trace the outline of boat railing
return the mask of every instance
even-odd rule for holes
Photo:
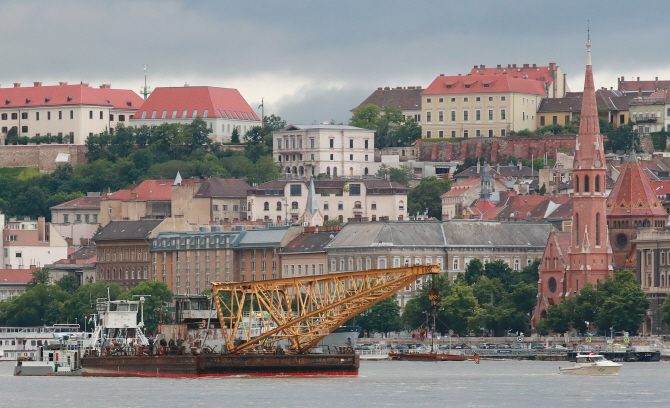
[[[356,350],[356,354],[360,356],[388,356],[389,352],[389,350],[379,349],[370,349],[366,350]]]

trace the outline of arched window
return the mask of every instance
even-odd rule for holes
[[[575,246],[578,247],[579,245],[579,214],[576,214],[575,217]]]
[[[326,170],[326,174],[329,175],[331,174],[331,170],[329,166],[328,166]]]
[[[135,279],[135,271],[133,267],[131,270],[131,279]]]
[[[292,174],[296,175],[298,174],[297,171],[297,167],[295,166],[293,166],[292,170]]]
[[[276,209],[277,211],[281,211],[282,209],[282,204],[279,200],[276,204]]]
[[[369,173],[369,171],[367,167],[365,167],[364,170],[364,175],[368,175]]]
[[[294,201],[293,201],[291,205],[291,208],[295,210],[299,209],[298,208],[298,202]]]
[[[304,174],[304,167],[302,166],[299,167],[299,172],[300,176],[303,176]]]
[[[337,177],[337,167],[334,167],[333,170],[333,176],[336,177]]]
[[[125,279],[128,280],[129,278],[129,270],[127,269],[125,269]]]
[[[590,191],[589,176],[587,175],[585,176],[584,177],[584,192],[588,192]]]
[[[574,192],[577,193],[579,192],[579,177],[577,176],[575,176],[574,181]]]
[[[269,211],[269,202],[265,202],[264,205],[264,209],[265,211]]]
[[[404,210],[404,202],[405,201],[401,200],[399,202],[399,210]]]
[[[290,174],[291,170],[289,166],[287,166],[286,169],[286,173],[289,174]]]
[[[598,212],[596,215],[596,227],[595,225],[596,231],[596,246],[599,246],[600,244],[600,215]]]
[[[324,201],[323,205],[323,209],[326,210],[330,209],[329,208],[329,206],[328,201]]]
[[[144,267],[143,272],[143,279],[147,279],[147,269],[148,268]]]
[[[594,191],[596,192],[600,192],[600,178],[598,174],[595,178],[595,182]]]
[[[343,215],[339,215],[338,218],[338,219],[342,224],[343,222]]]

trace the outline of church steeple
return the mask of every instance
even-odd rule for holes
[[[483,170],[482,175],[481,182],[480,201],[491,201],[491,183],[487,161],[485,161]]]

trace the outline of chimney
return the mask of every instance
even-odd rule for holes
[[[42,85],[42,82],[34,82],[34,87],[38,87]]]
[[[658,84],[658,77],[655,77],[655,90],[658,90],[659,89]]]
[[[516,64],[512,64],[512,68],[516,69],[517,67],[517,65]]]
[[[640,80],[640,77],[637,77],[637,81],[639,84]]]
[[[537,68],[537,64],[533,63],[535,64],[532,64],[532,68],[535,69]]]
[[[480,67],[480,69],[485,69],[485,65],[483,64],[481,64]]]
[[[14,88],[20,88],[20,85],[22,84],[18,83],[14,83]]]
[[[441,73],[443,74],[438,75],[441,76],[445,76],[445,74]],[[459,75],[460,75],[460,74],[459,73]]]
[[[638,97],[641,97],[642,95],[642,86],[639,86],[638,93]]]
[[[111,88],[111,84],[102,84],[101,86],[100,84],[100,89],[109,89]]]
[[[42,242],[46,241],[45,236],[47,235],[45,229],[47,228],[45,220],[45,217],[38,217],[38,242]]]
[[[530,66],[528,65],[530,64],[525,63],[524,65],[523,63],[523,68],[524,70],[528,70]]]
[[[501,69],[501,65],[499,63],[497,66],[498,71],[499,70]]]
[[[390,90],[390,87],[385,87],[384,90]]]
[[[511,64],[508,64],[507,68],[509,68],[507,69],[511,68]]]
[[[522,170],[522,166],[523,167],[521,162],[519,161],[517,164],[519,170]]]
[[[383,88],[382,87],[378,87],[377,90],[382,90]]]
[[[59,85],[63,86],[68,85],[68,82],[59,82]]]
[[[474,69],[478,69],[478,65],[474,65]]]

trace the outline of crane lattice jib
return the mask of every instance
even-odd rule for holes
[[[414,282],[426,274],[439,274],[440,266],[418,266],[363,271],[249,282],[212,282],[212,292],[228,353],[238,353],[283,340],[289,340],[291,351],[301,353],[307,350],[349,319]],[[258,318],[249,317],[250,312],[257,314]],[[259,327],[251,327],[253,322]]]

